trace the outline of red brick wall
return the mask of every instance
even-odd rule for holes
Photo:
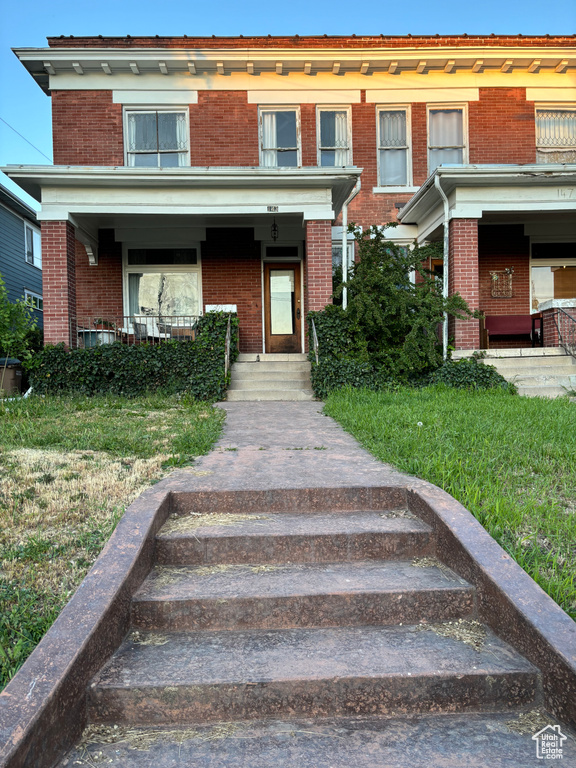
[[[190,122],[190,134],[191,166],[259,166],[258,112],[258,106],[247,103],[247,93],[243,91],[230,92],[222,91],[211,92],[200,91],[198,95],[198,104],[189,106]]]
[[[253,229],[207,229],[207,241],[201,245],[202,264],[203,304],[237,304],[240,330],[240,352],[262,352],[263,347],[262,324],[262,297],[261,258],[260,243],[253,240]]]
[[[100,317],[119,323],[123,315],[122,270],[122,251],[121,244],[115,242],[113,230],[99,230],[99,237],[98,266],[90,266],[84,246],[77,241],[76,246],[77,313],[80,323],[85,319]]]
[[[534,102],[527,102],[525,88],[480,88],[480,101],[469,103],[469,163],[534,163],[536,159],[536,143]]]
[[[122,105],[112,104],[112,91],[52,91],[53,149],[54,165],[99,165],[120,166],[124,165],[122,118]]]
[[[74,227],[67,221],[43,221],[41,225],[43,265],[44,331],[44,344],[56,344],[62,342],[75,345],[76,334],[69,333],[71,325],[75,328],[76,312],[75,236]]]
[[[474,310],[479,308],[478,262],[478,223],[476,219],[454,219],[450,221],[449,263],[449,294],[458,293],[467,301],[469,307]],[[449,326],[449,335],[454,338],[455,349],[478,349],[480,345],[479,330],[479,321],[475,319],[471,320],[462,320],[451,318]]]
[[[332,262],[331,221],[306,221],[306,251],[305,274],[305,312],[322,310],[326,305],[331,303],[332,287]]]
[[[523,225],[504,225],[500,226],[479,226],[479,235],[480,310],[488,315],[513,315],[530,313],[529,238],[523,235]],[[495,298],[491,296],[492,282],[490,271],[501,270],[513,267],[512,284],[512,298]]]

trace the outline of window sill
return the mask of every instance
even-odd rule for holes
[[[374,187],[371,191],[375,194],[401,193],[410,194],[414,194],[421,188],[416,186],[386,186],[384,187]]]

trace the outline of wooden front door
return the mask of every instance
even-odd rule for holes
[[[266,352],[279,353],[298,353],[302,351],[301,342],[301,327],[302,315],[300,262],[289,262],[285,263],[264,263],[264,299],[265,321],[265,336]]]

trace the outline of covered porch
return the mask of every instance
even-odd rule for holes
[[[238,313],[241,352],[252,353],[305,351],[305,314],[324,307],[332,298],[332,224],[357,182],[362,169],[192,168],[157,169],[31,166],[3,169],[42,204],[41,214],[44,257],[45,343],[63,343],[72,348],[116,341],[136,343],[193,338],[196,319],[212,309]]]
[[[449,326],[448,337],[456,350],[498,349],[530,347],[537,345],[556,347],[574,338],[576,311],[576,165],[440,166],[399,214],[403,230],[412,231],[416,240],[444,240],[443,272],[447,294],[460,293],[472,308],[484,314],[481,320],[452,320]]]

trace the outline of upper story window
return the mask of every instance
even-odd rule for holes
[[[39,311],[43,311],[43,298],[41,295],[25,289],[24,294],[25,301],[28,303],[31,308]]]
[[[189,137],[187,115],[186,111],[162,110],[127,110],[125,114],[126,156],[126,165],[133,167],[175,167],[187,165]]]
[[[317,118],[318,165],[324,167],[336,167],[351,165],[350,118],[350,109],[318,108]]]
[[[549,106],[536,109],[536,129],[537,163],[576,163],[576,107],[569,108]]]
[[[467,135],[464,106],[438,107],[434,106],[428,108],[428,171],[430,175],[440,164],[465,164],[467,160]]]
[[[42,270],[41,240],[39,231],[25,224],[25,258],[26,262]]]
[[[393,107],[389,108],[379,108],[377,112],[378,120],[378,178],[380,187],[409,187],[412,183],[411,153],[410,146],[410,117],[408,108]]]
[[[283,109],[277,108],[260,110],[260,161],[262,166],[269,167],[297,167],[301,164],[300,159],[300,135],[299,110],[292,108]]]

